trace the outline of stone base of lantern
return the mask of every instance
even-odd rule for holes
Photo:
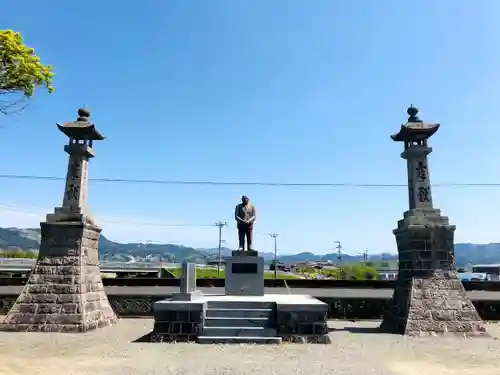
[[[5,319],[0,325],[0,330],[7,331],[84,332],[111,325],[116,322],[116,316],[109,303],[102,282],[98,257],[98,246],[101,228],[86,221],[83,214],[78,221],[66,221],[69,217],[57,213],[48,215],[47,222],[41,223],[41,233],[42,237],[38,259],[26,285]]]
[[[398,244],[399,260],[399,268],[398,281],[389,310],[387,311],[381,326],[381,330],[386,332],[414,336],[426,335],[455,334],[463,336],[487,336],[484,324],[467,294],[459,278],[454,260],[453,243],[455,226],[449,225],[448,218],[440,215],[440,210],[431,209],[429,210],[411,210],[406,212],[403,220],[399,221],[398,228],[394,232]]]

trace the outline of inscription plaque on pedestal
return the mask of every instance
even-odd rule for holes
[[[231,272],[234,274],[257,274],[258,272],[258,264],[256,263],[233,263],[232,266]]]
[[[226,295],[243,295],[260,296],[264,295],[264,259],[256,255],[242,254],[244,252],[233,252],[233,256],[229,257],[226,261],[225,286]]]

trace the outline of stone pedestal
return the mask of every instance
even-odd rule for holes
[[[381,329],[387,332],[413,336],[420,335],[455,334],[470,336],[485,335],[485,329],[480,317],[468,296],[461,282],[456,269],[453,250],[454,231],[455,227],[448,224],[448,218],[440,215],[439,209],[415,209],[405,212],[404,219],[398,222],[398,229],[394,230],[397,242],[399,255],[399,271],[397,284],[390,307],[384,318]]]
[[[264,259],[258,256],[258,251],[232,251],[232,256],[226,259],[225,280],[225,294],[232,296],[264,296]]]
[[[200,298],[189,301],[173,301],[165,300],[154,302],[154,325],[153,330],[150,335],[150,342],[194,342],[203,331],[205,316],[204,312],[206,307],[206,303],[202,295]]]
[[[177,342],[175,341],[190,342],[195,341],[202,332],[205,317],[204,313],[206,305],[205,299],[201,291],[196,290],[196,263],[183,262],[182,267],[181,283],[179,292],[172,295],[172,300],[164,300],[155,302],[153,306],[154,316],[154,325],[153,330],[150,335],[150,342]]]
[[[331,343],[329,335],[327,323],[328,317],[328,305],[310,296],[289,295],[285,304],[278,302],[276,307],[277,313],[277,333],[285,342],[304,343],[314,343],[327,344]]]
[[[116,316],[109,303],[102,282],[98,257],[98,246],[101,228],[87,222],[84,218],[80,221],[57,221],[41,223],[41,233],[42,237],[38,259],[26,285],[2,324],[0,329],[6,331],[82,332],[113,324],[116,320]]]

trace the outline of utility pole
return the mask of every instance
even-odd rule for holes
[[[223,227],[228,225],[227,222],[223,222],[219,221],[220,222],[215,222],[214,225],[218,227],[218,258],[217,275],[220,276],[220,270],[222,259],[222,253],[221,255],[222,247],[222,229]]]
[[[278,234],[276,233],[272,233],[271,232],[270,237],[274,239],[274,280],[277,280],[277,240]]]
[[[342,259],[342,246],[340,241],[335,241],[336,246],[335,248],[337,251],[337,258],[339,266],[341,265]]]
[[[368,259],[368,250],[366,247],[363,253],[363,259],[365,264],[367,263]]]

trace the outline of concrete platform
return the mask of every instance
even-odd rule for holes
[[[279,343],[283,341],[302,343],[329,343],[328,331],[326,322],[328,309],[328,304],[306,295],[266,294],[262,296],[244,296],[215,294],[207,295],[199,294],[189,301],[181,300],[167,300],[159,301],[154,304],[155,320],[155,327],[151,337],[153,342],[194,341],[201,343]]]
[[[254,306],[260,303],[269,303],[278,305],[288,309],[308,307],[308,308],[321,311],[328,308],[327,304],[309,295],[275,294],[266,294],[262,296],[231,296],[219,294],[203,294],[205,295],[200,295],[190,301],[180,300],[175,300],[167,299],[155,302],[154,307],[160,309],[164,309],[185,308],[187,309],[194,304],[198,304],[211,302],[230,303],[234,302],[235,303]]]
[[[290,294],[266,294],[262,296],[230,296],[218,294],[204,294],[203,296],[206,301],[225,301],[248,302],[272,302],[287,305],[300,304],[316,306],[326,305],[325,303],[315,298],[308,295]]]

